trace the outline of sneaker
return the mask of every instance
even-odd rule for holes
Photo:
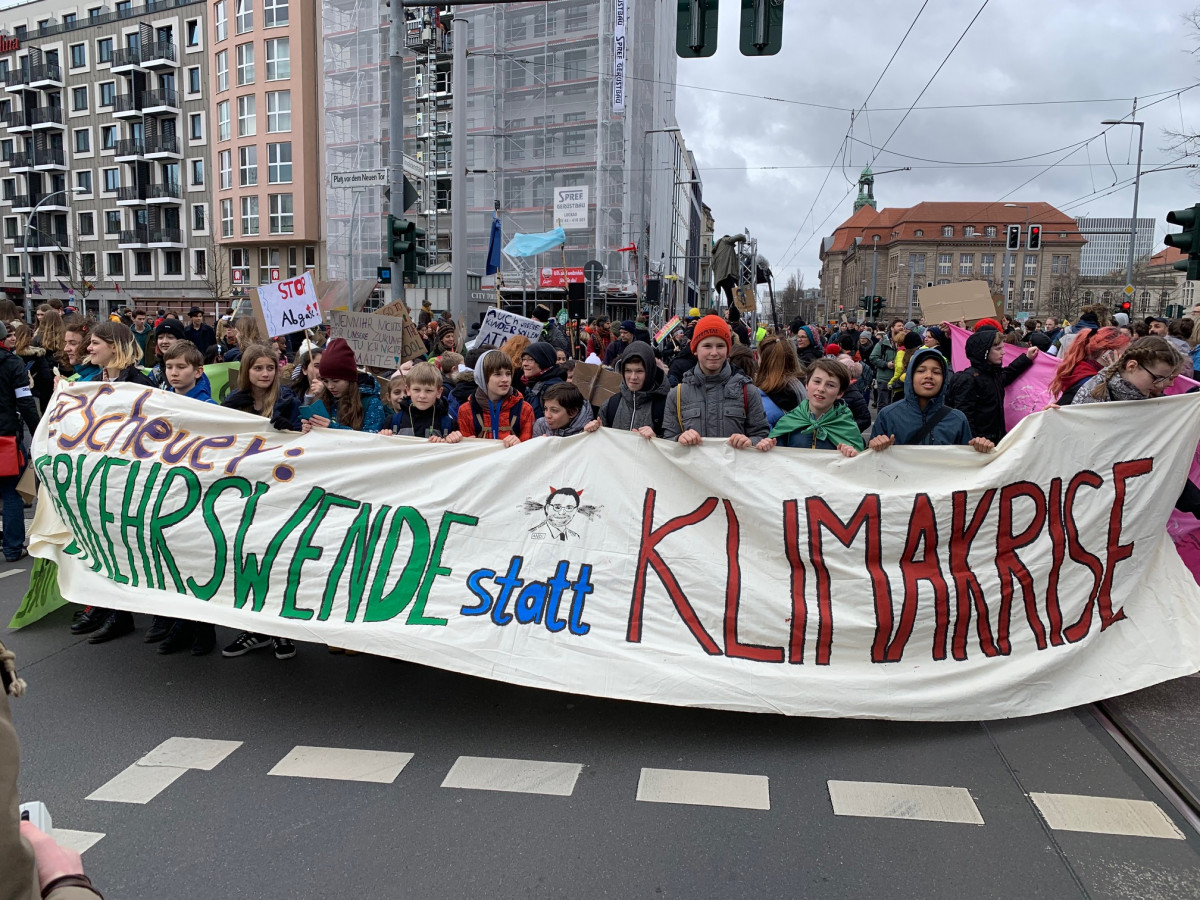
[[[222,657],[237,657],[258,649],[262,649],[271,645],[272,639],[259,634],[248,632],[242,632],[233,642],[222,650]]]
[[[161,641],[167,638],[176,622],[176,620],[170,617],[160,616],[154,616],[151,627],[145,633],[143,639],[145,643],[153,643]]]
[[[276,637],[272,639],[274,648],[274,654],[277,659],[281,660],[290,659],[296,655],[296,649],[294,644],[290,639]]]

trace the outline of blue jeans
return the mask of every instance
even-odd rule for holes
[[[25,527],[24,502],[16,490],[16,486],[25,467],[17,476],[0,477],[0,502],[2,500],[3,552],[6,559],[12,560],[19,556],[24,548],[26,534]],[[22,455],[28,465],[28,454],[24,447],[21,447]]]

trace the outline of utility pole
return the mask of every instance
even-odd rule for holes
[[[1110,125],[1126,125],[1137,126],[1139,130],[1137,163],[1135,173],[1132,217],[1130,227],[1130,239],[1127,262],[1127,284],[1126,295],[1128,299],[1132,300],[1132,293],[1127,290],[1133,286],[1135,259],[1135,247],[1137,228],[1137,221],[1144,129],[1144,122],[1120,120],[1103,120],[1101,124]],[[1136,99],[1131,116],[1136,117]]]
[[[466,57],[467,53],[467,19],[456,15],[452,20],[451,32],[452,50],[451,193],[451,278],[450,311],[454,320],[465,325],[468,312],[467,228],[467,202],[466,115],[468,95]]]
[[[404,217],[404,91],[403,52],[405,29],[405,21],[403,9],[398,2],[390,5],[389,52],[389,89],[390,93],[389,114],[389,211],[396,217]],[[398,301],[405,302],[405,291],[402,261],[392,260],[393,272],[391,284],[391,298],[393,302]]]
[[[871,289],[870,294],[872,298],[872,304],[874,301],[873,299],[876,294],[877,280],[877,263],[879,235],[875,234],[873,237],[873,255],[872,266]]]

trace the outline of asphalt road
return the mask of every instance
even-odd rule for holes
[[[95,842],[83,855],[87,870],[108,898],[273,897],[553,898],[864,897],[915,898],[1200,898],[1200,839],[1084,709],[1007,722],[940,725],[788,718],[640,705],[519,688],[370,656],[332,656],[322,647],[303,644],[293,660],[277,661],[268,650],[237,659],[159,655],[136,634],[96,647],[68,634],[70,610],[5,636],[31,686],[14,710],[23,745],[22,798],[43,800],[72,841]],[[0,568],[0,619],[7,623],[23,591],[29,561]],[[303,747],[383,752],[326,754]],[[218,647],[233,636],[220,628]]]

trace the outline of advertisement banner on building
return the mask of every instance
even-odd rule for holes
[[[539,287],[544,288],[555,287],[564,288],[571,283],[585,283],[585,270],[581,267],[556,268],[544,267],[539,270]]]
[[[625,0],[614,0],[614,24],[612,84],[612,111],[619,114],[625,112],[626,32],[625,34],[626,7]]]
[[[555,225],[564,230],[573,230],[587,229],[589,225],[588,207],[589,203],[589,188],[585,186],[555,188],[554,197],[554,215]]]

